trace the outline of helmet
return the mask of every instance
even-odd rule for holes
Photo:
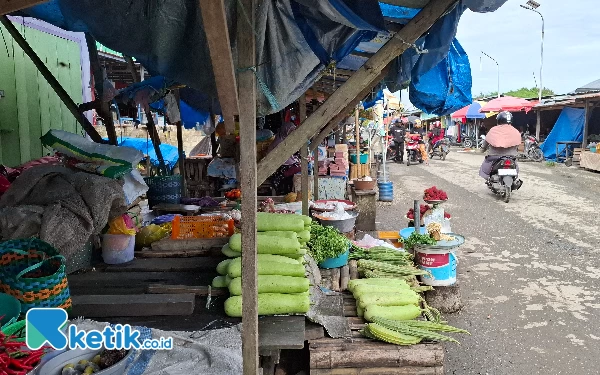
[[[504,112],[500,112],[497,116],[497,124],[499,125],[508,124],[512,124],[512,117],[513,117],[511,113],[507,111],[502,111]]]

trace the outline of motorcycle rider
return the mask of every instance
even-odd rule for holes
[[[396,154],[395,161],[403,164],[404,149],[404,145],[406,129],[400,119],[396,119],[393,124],[389,131],[389,135],[393,136],[393,138],[396,150]]]
[[[518,145],[507,147],[496,147],[491,145],[486,138],[483,142],[481,150],[482,153],[489,150],[488,154],[485,158],[480,168],[479,175],[487,181],[490,177],[490,176],[494,162],[504,156],[518,156]],[[502,131],[507,134],[512,134],[516,133],[516,135],[520,140],[520,134],[518,130],[512,126],[512,113],[504,111],[497,115],[497,126],[509,127]],[[522,185],[522,181],[520,179],[515,181],[512,190],[516,190]],[[489,131],[492,133],[498,129],[493,129]],[[519,169],[517,164],[517,174]]]

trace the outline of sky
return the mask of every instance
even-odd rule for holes
[[[525,4],[527,0],[508,0],[500,9],[490,13],[475,13],[468,10],[461,17],[456,37],[470,57],[473,82],[472,92],[475,97],[481,92],[488,93],[497,90],[497,66],[493,61],[482,55],[481,50],[498,61],[500,72],[500,92],[526,87],[535,87],[539,82],[541,35],[541,17],[534,12],[521,8],[519,4]],[[559,94],[567,93],[592,81],[600,79],[600,3],[596,0],[535,0],[541,5],[537,9],[545,19],[543,86]],[[401,92],[402,103],[408,103],[408,92]]]

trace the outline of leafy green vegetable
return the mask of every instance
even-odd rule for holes
[[[325,259],[338,257],[349,249],[349,240],[336,229],[328,226],[323,226],[315,222],[311,223],[310,240],[307,244],[311,255],[317,263],[322,263]]]
[[[428,234],[422,234],[414,232],[406,239],[400,238],[400,240],[404,245],[404,249],[411,249],[418,244],[423,244],[434,245],[438,242]]]

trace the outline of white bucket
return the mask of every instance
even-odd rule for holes
[[[421,269],[429,272],[432,275],[422,275],[421,279],[424,284],[432,286],[449,286],[456,283],[457,275],[456,271],[457,265],[457,258],[454,250],[442,251],[435,251],[429,250],[427,251],[415,249],[415,264]]]
[[[121,264],[134,260],[135,236],[127,235],[118,235],[104,234],[102,237],[102,256],[105,263],[110,264]]]

